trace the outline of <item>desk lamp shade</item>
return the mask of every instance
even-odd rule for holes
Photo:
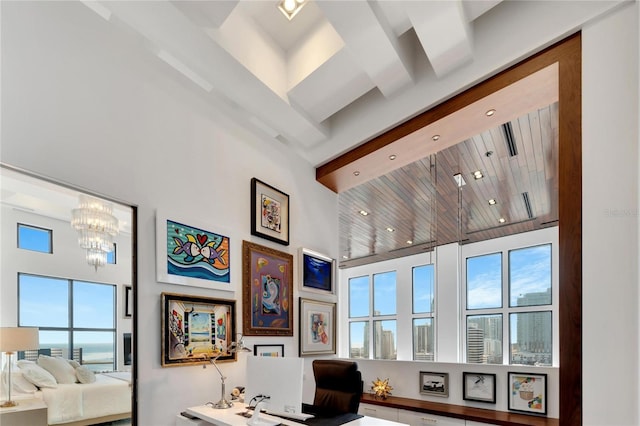
[[[8,357],[7,363],[2,375],[6,374],[6,378],[8,385],[8,399],[0,405],[2,407],[12,407],[18,405],[15,401],[12,401],[11,396],[12,384],[11,379],[12,355],[18,351],[33,349],[37,349],[39,345],[39,337],[38,328],[30,327],[0,327],[0,352],[7,353]]]

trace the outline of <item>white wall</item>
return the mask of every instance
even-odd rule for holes
[[[638,248],[639,198],[638,173],[639,119],[638,92],[639,88],[638,65],[639,61],[638,3],[628,7],[583,28],[583,146],[583,210],[583,411],[586,425],[640,425],[639,403],[639,331],[638,274],[639,254]]]
[[[138,409],[140,425],[172,425],[176,414],[191,406],[220,398],[220,381],[214,369],[203,371],[201,366],[166,368],[160,367],[160,293],[164,291],[213,297],[236,297],[241,312],[241,240],[248,240],[296,255],[297,247],[304,246],[335,257],[337,253],[337,196],[316,182],[314,168],[285,148],[256,138],[242,129],[233,126],[190,87],[191,83],[167,69],[165,74],[158,71],[137,39],[106,22],[80,3],[53,2],[10,4],[2,2],[2,161],[138,205],[138,305],[136,309],[138,332]],[[234,293],[160,283],[156,281],[155,254],[155,212],[157,208],[208,225],[212,231],[223,230],[231,239],[231,277]],[[290,195],[291,244],[286,247],[250,235],[250,179],[257,177]],[[287,356],[297,355],[297,321],[295,317],[295,336],[278,338],[246,338],[247,344],[284,342]],[[241,355],[239,362],[223,364],[229,387],[243,384],[245,360]]]
[[[2,161],[139,205],[138,285],[139,369],[139,412],[141,425],[169,425],[183,408],[220,397],[214,370],[202,373],[200,367],[160,368],[160,292],[170,291],[201,295],[223,296],[227,294],[159,283],[155,281],[154,236],[154,210],[160,208],[231,230],[238,249],[243,238],[294,253],[300,245],[335,256],[337,252],[337,197],[314,181],[314,169],[282,147],[271,145],[232,125],[200,97],[182,77],[168,70],[159,73],[135,36],[122,33],[80,4],[2,2]],[[632,2],[585,26],[583,34],[583,231],[583,290],[584,334],[583,397],[584,424],[630,425],[639,424],[638,269],[638,3]],[[249,235],[249,181],[254,175],[291,195],[291,247],[273,245]],[[243,362],[224,365],[231,386],[242,380]],[[236,297],[240,295],[240,253],[236,250],[231,257]],[[287,356],[297,353],[297,336],[279,339],[287,345]],[[541,44],[557,40],[563,33],[540,34]],[[564,35],[579,27],[582,22],[566,22]],[[629,212],[621,215],[606,214],[606,208]],[[451,94],[468,83],[452,84]],[[494,70],[506,65],[496,62]]]

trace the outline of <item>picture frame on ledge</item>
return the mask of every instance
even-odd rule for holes
[[[299,356],[336,354],[336,303],[300,298],[299,301]]]
[[[251,180],[251,234],[286,246],[289,245],[289,195],[265,183],[254,177]]]
[[[463,372],[463,400],[492,403],[496,404],[496,374],[486,373]]]
[[[231,281],[231,243],[229,237],[208,229],[209,227],[196,223],[192,220],[179,219],[173,216],[167,216],[163,211],[156,211],[156,277],[159,282],[199,287],[227,291],[234,291]]]
[[[421,394],[442,397],[449,397],[449,374],[445,373],[429,372],[421,371],[419,378],[420,389],[419,390]]]
[[[284,344],[255,344],[254,347],[254,356],[277,357],[284,357]]]
[[[538,374],[526,373],[508,372],[508,410],[524,412],[530,414],[547,415],[547,375],[542,373]]]
[[[131,318],[133,313],[133,301],[132,286],[128,285],[124,285],[124,317],[127,318]]]
[[[216,362],[237,361],[237,352],[229,352],[236,333],[236,300],[230,300],[162,292],[161,296],[162,318],[162,330],[161,363],[162,367],[208,364],[210,359],[220,355]]]
[[[300,290],[326,294],[335,294],[335,260],[327,256],[305,248],[300,248],[299,252]]]
[[[248,336],[273,335],[286,336],[293,336],[293,318],[294,311],[293,302],[293,255],[247,241],[243,241],[243,335]]]

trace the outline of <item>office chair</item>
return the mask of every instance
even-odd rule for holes
[[[331,359],[332,360],[314,360],[312,364],[316,385],[313,407],[314,413],[323,416],[333,416],[345,413],[357,413],[363,390],[362,376],[360,370],[359,372],[357,362]]]

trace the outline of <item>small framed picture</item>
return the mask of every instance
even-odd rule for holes
[[[486,402],[491,403],[496,403],[496,374],[463,372],[463,400]]]
[[[251,179],[251,235],[259,236],[268,240],[285,245],[289,245],[289,196],[285,193],[255,178]]]
[[[444,397],[448,397],[449,393],[448,373],[424,372],[420,371],[420,394]]]
[[[547,415],[547,374],[537,374],[508,372],[508,410]]]
[[[284,344],[277,344],[263,345],[256,344],[254,347],[254,356],[275,357],[284,357]]]
[[[124,317],[126,318],[130,318],[132,317],[133,309],[133,301],[132,286],[128,285],[124,285]]]
[[[300,248],[299,252],[300,290],[310,291],[328,294],[333,294],[335,291],[334,286],[335,262],[332,258],[304,248]]]
[[[299,321],[300,332],[299,333],[299,356],[330,354],[336,354],[336,325],[335,321],[336,309],[336,303],[331,303],[315,300],[300,298]]]

